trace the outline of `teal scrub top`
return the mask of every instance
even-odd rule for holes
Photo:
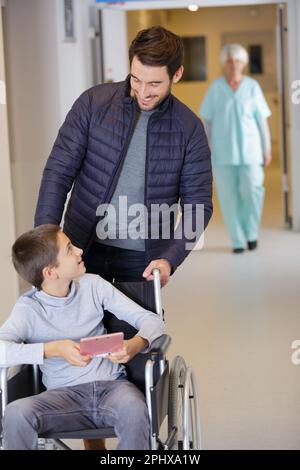
[[[217,166],[226,165],[238,165],[259,164],[263,164],[263,151],[258,122],[269,117],[271,113],[260,86],[257,81],[249,77],[245,76],[234,93],[224,77],[215,80],[209,88],[200,109],[200,115],[211,124],[211,132],[210,141],[213,164]]]

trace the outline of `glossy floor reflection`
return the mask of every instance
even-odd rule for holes
[[[300,449],[300,366],[293,365],[291,361],[292,350],[291,345],[295,339],[300,339],[300,234],[285,229],[282,221],[280,173],[276,167],[267,174],[267,190],[263,224],[258,250],[237,255],[231,254],[229,241],[217,207],[214,220],[207,231],[204,250],[192,253],[164,292],[168,329],[173,338],[171,355],[181,353],[195,369],[199,383],[202,415],[203,441],[205,449]]]

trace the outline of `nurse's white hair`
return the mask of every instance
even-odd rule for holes
[[[245,64],[246,65],[248,64],[249,58],[247,50],[242,46],[238,44],[228,44],[223,47],[221,51],[220,58],[222,65],[225,65],[226,61],[230,57],[235,60],[239,60]]]

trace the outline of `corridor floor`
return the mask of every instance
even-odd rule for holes
[[[291,360],[293,340],[300,339],[300,234],[283,228],[282,218],[279,170],[273,169],[267,175],[267,190],[263,224],[258,250],[237,255],[231,253],[227,235],[216,206],[215,216],[206,233],[204,249],[192,253],[164,290],[164,302],[167,315],[168,331],[173,339],[170,356],[181,354],[196,372],[200,393],[203,445],[204,449],[300,449],[300,365],[293,365]]]

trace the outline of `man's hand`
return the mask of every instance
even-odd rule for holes
[[[163,259],[157,259],[159,260],[154,260],[150,262],[150,263],[146,268],[143,274],[143,277],[145,277],[147,281],[153,280],[153,276],[152,273],[155,268],[158,268],[160,273],[160,279],[162,287],[166,285],[168,282],[170,277],[171,269],[171,265],[167,260]]]
[[[264,164],[265,166],[269,166],[272,160],[272,156],[271,152],[266,152],[264,155]]]
[[[92,357],[88,355],[81,355],[79,351],[80,351],[80,345],[72,340],[60,340],[47,343],[44,344],[44,358],[57,357],[62,357],[68,362],[72,365],[83,367],[87,365],[92,359]]]
[[[117,352],[109,354],[105,357],[115,363],[126,363],[130,361],[133,357],[144,349],[148,347],[149,345],[148,341],[141,337],[137,335],[129,340],[124,340],[123,345],[123,349]]]

